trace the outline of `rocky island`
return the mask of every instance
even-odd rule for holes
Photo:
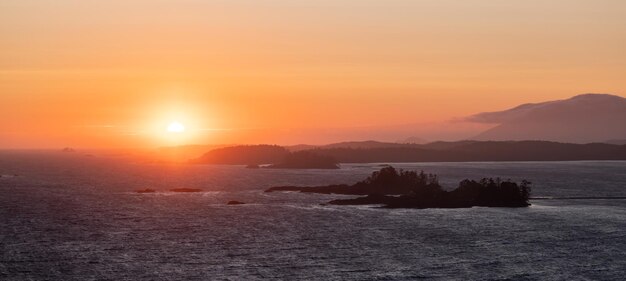
[[[227,205],[241,205],[245,204],[244,202],[233,200],[229,201],[228,200]]]
[[[387,208],[467,208],[475,206],[494,207],[527,207],[531,189],[530,182],[524,180],[519,184],[510,180],[502,180],[498,178],[484,178],[478,181],[466,179],[460,182],[458,187],[451,191],[447,191],[439,184],[437,175],[422,172],[398,170],[390,166],[374,172],[366,179],[351,185],[346,184],[310,187],[284,186],[270,188],[265,192],[284,191],[295,191],[313,193],[353,195],[367,195],[359,198],[331,200],[328,204],[341,205],[382,205]]]

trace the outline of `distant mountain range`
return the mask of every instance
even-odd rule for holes
[[[539,140],[574,143],[608,142],[613,143],[623,143],[626,138],[626,99],[618,96],[605,94],[583,94],[565,100],[561,100],[530,104],[524,104],[508,110],[482,113],[468,117],[465,121],[498,124],[498,125],[479,134],[471,139],[478,140],[494,140],[498,141],[511,140]]]
[[[229,164],[273,163],[292,152],[309,150],[335,157],[339,162],[456,161],[586,160],[626,160],[626,98],[607,94],[583,94],[564,100],[525,104],[503,111],[479,113],[463,119],[459,122],[447,122],[453,128],[464,128],[460,123],[479,125],[465,132],[470,140],[466,141],[425,143],[424,139],[412,137],[396,142],[362,141],[351,141],[320,145],[303,144],[283,147],[273,147],[272,152],[260,151],[257,147],[218,149],[228,145],[169,147],[160,149],[154,156],[160,160],[181,162],[195,157],[197,162]],[[384,129],[366,128],[372,132],[404,132],[416,135],[415,128],[421,127],[415,124]],[[602,144],[578,145],[586,143],[604,143]],[[480,126],[482,130],[474,130]]]
[[[374,140],[383,141],[388,144],[393,142],[401,144],[424,144],[432,140],[453,140],[508,141],[535,140],[568,143],[589,143],[598,142],[616,144],[626,144],[626,98],[608,94],[582,94],[568,99],[524,104],[506,110],[480,113],[467,117],[432,123],[409,123],[401,125],[393,125],[369,127],[333,129],[308,135],[304,134],[298,135],[313,140],[319,140],[321,136],[332,136],[330,143],[346,140]],[[321,146],[301,145],[289,149],[299,150],[308,149],[315,147],[327,147],[335,144]],[[358,142],[360,146],[371,144]]]

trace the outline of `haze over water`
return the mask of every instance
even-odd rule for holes
[[[560,100],[584,93],[609,93],[626,96],[626,57],[623,47],[626,37],[626,2],[619,0],[574,1],[570,0],[495,1],[491,0],[278,0],[260,1],[162,0],[56,1],[4,0],[0,4],[0,110],[0,148],[138,148],[187,144],[230,144],[237,143],[315,144],[368,139],[395,141],[415,137],[430,141],[467,139],[476,136],[490,126],[458,123],[459,119],[476,113],[505,110],[521,104]],[[188,132],[174,136],[162,132],[172,122],[184,124]],[[410,130],[402,127],[412,123]]]
[[[88,157],[81,154],[53,152],[4,152],[0,153],[0,269],[0,280],[40,279],[71,280],[113,279],[118,280],[150,279],[154,280],[261,279],[353,280],[476,279],[547,280],[620,280],[626,267],[626,200],[616,199],[592,200],[532,200],[529,208],[417,209],[379,209],[368,206],[323,206],[319,204],[341,196],[294,193],[263,193],[265,188],[275,185],[314,185],[355,182],[380,168],[379,164],[342,165],[342,170],[304,170],[246,169],[241,166],[152,164],[134,162],[129,158]],[[400,168],[416,169],[439,174],[445,187],[454,187],[460,179],[498,176],[515,180],[527,179],[534,182],[533,197],[626,197],[626,161],[584,161],[580,162],[407,163],[393,165]],[[166,192],[175,187],[201,188],[205,192],[188,194]],[[139,194],[132,192],[140,188],[153,188],[161,191],[153,194]],[[244,201],[246,205],[232,206],[224,204],[230,200]]]

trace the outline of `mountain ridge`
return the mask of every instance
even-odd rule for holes
[[[626,139],[626,99],[619,96],[607,94],[582,94],[563,100],[524,104],[507,110],[500,111],[479,113],[465,118],[468,122],[499,124],[469,139],[485,141],[492,140],[497,141],[518,140],[540,140],[573,143],[583,143],[604,142],[617,139]]]

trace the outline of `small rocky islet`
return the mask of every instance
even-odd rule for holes
[[[135,190],[136,193],[155,193],[156,191],[156,190],[149,188],[144,188],[146,189]]]
[[[227,205],[241,205],[245,204],[244,202],[233,200],[229,201],[228,200]]]
[[[449,191],[444,190],[439,183],[437,175],[422,172],[397,170],[393,167],[389,166],[374,172],[366,179],[351,185],[344,184],[308,187],[290,186],[281,186],[269,188],[265,192],[288,191],[295,191],[307,193],[354,195],[366,195],[358,198],[332,200],[326,204],[339,205],[382,205],[386,208],[468,208],[476,206],[489,207],[529,207],[529,198],[531,190],[530,182],[525,180],[519,183],[498,178],[484,178],[478,181],[466,179],[460,182],[456,189]]]

